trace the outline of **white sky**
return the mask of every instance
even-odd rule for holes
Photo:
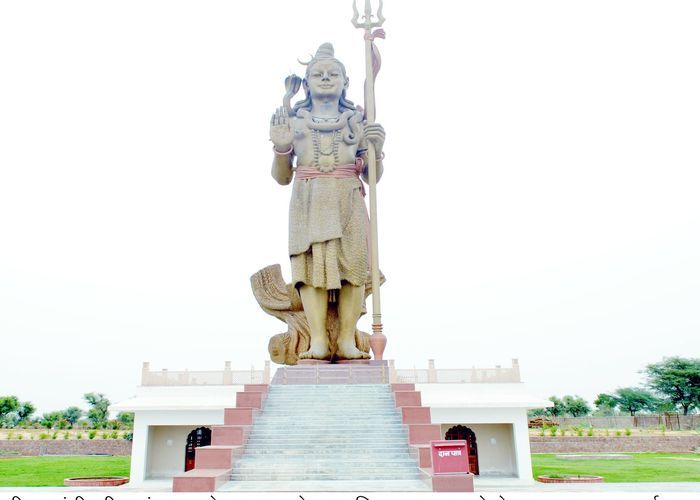
[[[401,368],[422,367],[433,357],[438,367],[506,366],[519,357],[524,380],[540,395],[575,393],[592,400],[597,393],[643,382],[639,370],[667,355],[700,355],[700,65],[700,4],[694,1],[385,1],[387,39],[378,41],[384,62],[377,83],[378,120],[387,128],[385,175],[379,186],[380,263],[388,279],[382,293],[387,353]],[[349,98],[360,104],[364,68],[362,33],[351,26],[350,0],[258,1],[25,1],[0,4],[0,395],[14,394],[48,411],[82,403],[82,393],[99,390],[115,402],[134,394],[143,360],[158,369],[219,369],[229,359],[235,368],[263,367],[269,338],[286,327],[260,310],[249,289],[249,276],[267,264],[281,263],[288,280],[287,210],[291,187],[279,187],[270,176],[269,115],[282,102],[284,77],[323,42],[332,41],[351,78]]]

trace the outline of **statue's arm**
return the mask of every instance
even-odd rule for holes
[[[376,176],[377,182],[380,180],[383,173],[383,158],[384,156],[383,149],[385,138],[385,132],[382,126],[378,123],[364,124],[363,138],[360,144],[364,150],[362,153],[362,158],[367,166],[363,170],[362,177],[365,182],[369,182],[368,165],[368,155],[366,150],[368,141],[374,145],[376,155]]]
[[[272,116],[270,124],[270,139],[273,144],[273,151],[274,155],[271,173],[273,178],[281,185],[287,185],[293,180],[293,135],[291,124],[291,119],[284,108],[280,106]]]
[[[286,154],[280,154],[275,146],[275,151],[272,166],[271,175],[280,185],[287,185],[293,180],[293,172],[292,168],[293,162],[293,152]],[[287,150],[291,147],[290,145]]]
[[[364,151],[361,156],[364,162],[365,166],[362,172],[362,178],[365,183],[369,183],[369,165],[368,156],[366,151]],[[381,178],[383,173],[383,165],[382,154],[376,156],[376,169],[377,174],[376,179],[378,183]]]

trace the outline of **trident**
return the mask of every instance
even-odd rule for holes
[[[378,245],[376,186],[377,179],[376,162],[376,154],[373,144],[368,143],[368,171],[370,202],[371,277],[372,281],[372,288],[373,322],[372,326],[373,334],[370,339],[370,344],[377,360],[382,360],[386,339],[382,332],[383,327],[381,316],[380,293],[380,279]],[[353,24],[355,28],[360,28],[364,30],[366,79],[365,84],[365,110],[367,123],[374,123],[376,114],[374,94],[374,81],[380,66],[379,52],[373,42],[374,38],[384,38],[385,34],[381,27],[385,19],[382,14],[382,0],[379,0],[376,21],[372,21],[373,16],[372,11],[371,0],[365,0],[365,8],[362,22],[359,22],[359,13],[357,9],[357,0],[353,0]]]

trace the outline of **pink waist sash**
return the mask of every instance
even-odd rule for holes
[[[297,166],[296,168],[295,179],[303,180],[326,177],[327,178],[357,178],[361,175],[364,164],[364,161],[359,157],[354,164],[337,165],[334,170],[330,172],[323,172],[312,166]],[[361,193],[363,197],[366,195],[363,183],[361,181]]]

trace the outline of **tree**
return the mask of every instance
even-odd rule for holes
[[[574,417],[586,416],[592,411],[588,403],[581,397],[576,395],[576,396],[565,395],[563,399],[564,412]]]
[[[15,396],[2,396],[0,399],[0,427],[15,427],[17,419],[16,412],[20,405],[18,398]]]
[[[562,400],[555,396],[552,396],[548,398],[554,405],[546,409],[547,414],[550,416],[555,417],[563,415],[565,412],[565,406]]]
[[[615,414],[615,409],[617,406],[615,399],[611,395],[603,393],[599,393],[593,404],[597,407],[593,415],[600,416],[611,416]]]
[[[644,410],[653,411],[657,408],[660,400],[649,391],[642,388],[626,387],[628,388],[618,388],[612,395],[602,394],[599,395],[596,403],[600,400],[605,403],[629,412],[632,417],[638,411]]]
[[[647,365],[645,371],[648,378],[648,385],[658,393],[666,397],[676,405],[681,407],[685,416],[693,408],[700,408],[700,359],[694,358],[671,357],[665,358],[661,362]]]
[[[134,413],[132,412],[121,412],[117,414],[116,420],[117,420],[126,427],[129,428],[133,427],[134,419]]]
[[[667,399],[659,399],[654,412],[661,413],[672,413],[677,412],[677,408],[676,404],[671,401]]]
[[[65,420],[69,422],[71,426],[75,425],[75,424],[80,418],[83,414],[83,410],[75,406],[71,406],[62,411],[62,415]]]
[[[111,403],[102,393],[91,393],[93,392],[84,394],[84,398],[90,406],[87,415],[88,419],[91,421],[93,428],[99,428],[104,427],[108,419],[108,408]]]
[[[63,417],[62,412],[58,411],[54,411],[52,412],[44,413],[41,418],[40,424],[48,429],[50,429],[57,425],[58,421]]]
[[[538,408],[534,409],[531,409],[527,411],[528,418],[541,417],[548,415],[547,409],[543,408]]]
[[[17,414],[20,421],[28,420],[36,411],[36,407],[32,403],[27,401],[28,402],[22,402],[19,406],[17,410]]]
[[[18,398],[15,396],[4,396],[0,398],[0,419],[8,414],[17,410],[20,404]]]

